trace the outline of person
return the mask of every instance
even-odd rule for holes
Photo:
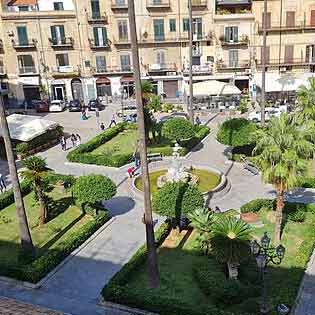
[[[72,147],[75,147],[77,140],[77,138],[73,133],[70,138],[70,139],[72,143]]]
[[[1,192],[2,192],[6,190],[6,184],[5,184],[3,175],[0,173],[0,188]]]
[[[197,126],[201,125],[201,121],[198,115],[196,118],[196,124]]]
[[[129,176],[129,178],[132,178],[134,174],[135,170],[135,168],[133,167],[129,167],[127,170],[127,172]]]
[[[66,151],[66,139],[63,135],[60,140],[62,150],[65,151]]]
[[[136,144],[136,146],[135,151],[133,157],[134,155],[135,167],[136,169],[140,167],[140,160],[139,145],[139,139]]]
[[[86,114],[86,110],[87,109],[83,108],[81,114],[81,120],[87,120],[88,119]]]
[[[75,135],[76,139],[76,144],[78,147],[81,143],[81,138],[79,134],[78,133]]]
[[[116,124],[115,114],[113,114],[111,120],[110,125],[109,123],[109,128],[111,128],[113,124],[116,125],[117,123]]]
[[[103,122],[102,122],[100,126],[101,130],[104,131],[105,130],[105,126]]]

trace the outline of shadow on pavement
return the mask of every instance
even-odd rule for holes
[[[134,209],[135,205],[135,201],[130,197],[124,196],[117,196],[108,201],[103,202],[103,204],[108,210],[111,216],[116,216],[124,214]]]

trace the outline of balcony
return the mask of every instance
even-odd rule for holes
[[[251,11],[252,10],[246,10],[235,13],[228,12],[224,11],[217,10],[216,14],[214,16],[214,20],[217,21],[225,21],[230,20],[228,21],[243,20],[241,21],[250,20],[254,20],[255,18]]]
[[[219,5],[225,6],[229,6],[246,5],[250,5],[252,4],[252,0],[216,0],[216,4]]]
[[[304,22],[303,22],[288,26],[286,25],[269,25],[266,29],[267,32],[270,33],[279,33],[280,31],[283,32],[296,32],[311,31],[315,31],[315,24],[312,24],[308,25]],[[262,24],[261,23],[258,27],[258,31],[260,34],[263,32],[263,28],[264,29]]]
[[[127,0],[113,0],[111,4],[111,9],[114,11],[127,11],[128,9],[128,5]]]
[[[217,62],[216,65],[218,71],[222,71],[227,70],[229,71],[234,70],[238,70],[236,69],[242,70],[249,69],[250,67],[250,60],[245,60],[247,59],[243,60],[242,60],[230,62],[226,63],[222,61]]]
[[[88,23],[93,24],[107,24],[108,22],[108,17],[105,12],[103,14],[99,13],[100,14],[88,14]]]
[[[192,66],[192,70],[193,74],[198,75],[198,74],[201,75],[201,74],[205,75],[212,75],[213,73],[213,63],[209,62],[210,63],[207,63],[199,65],[194,65]],[[187,75],[189,72],[189,65],[187,65],[183,70],[184,75]]]
[[[187,42],[189,41],[189,37],[188,33],[176,34],[178,33],[171,33],[157,36],[153,34],[149,34],[145,31],[139,38],[139,44],[157,44],[176,43]],[[193,41],[212,41],[213,37],[211,33],[203,33],[201,34],[194,34],[193,37]]]
[[[133,71],[133,70],[132,66],[127,66],[129,65],[121,67],[122,66],[101,66],[93,68],[93,74],[97,76],[98,75],[103,75],[108,74],[106,75],[113,74],[119,74],[132,73]]]
[[[19,11],[21,12],[12,11],[8,10],[7,6],[1,14],[2,21],[3,20],[20,20],[39,19],[37,18],[44,19],[59,19],[57,18],[66,19],[75,19],[76,15],[74,10],[52,11],[54,10],[46,11],[40,11],[36,10],[30,11]]]
[[[67,38],[55,39],[49,38],[50,43],[52,48],[58,48],[62,49],[69,48],[73,48],[74,44],[74,39],[71,37],[65,37]]]
[[[170,0],[147,0],[146,6],[148,10],[163,9],[169,9],[171,7],[170,2]]]
[[[228,40],[223,36],[222,36],[219,38],[221,42],[221,46],[224,47],[230,48],[231,47],[235,47],[248,46],[249,42],[249,39],[247,35],[242,35],[240,39],[236,40]]]
[[[38,74],[38,73],[35,66],[34,65],[32,66],[23,66],[19,67],[19,75],[31,75]]]
[[[282,59],[276,58],[278,59],[272,59],[266,60],[265,65],[266,63],[266,67],[270,67],[274,66],[275,67],[279,67],[302,66],[306,66],[315,65],[315,57],[311,57],[306,60],[306,58],[298,58],[286,59],[280,58]],[[262,60],[257,60],[257,66],[261,67],[262,65]]]
[[[128,36],[124,37],[122,37],[115,39],[114,40],[114,44],[117,45],[128,45],[132,44],[130,42],[130,40]]]
[[[96,43],[95,40],[90,38],[91,39],[88,39],[90,47],[93,50],[102,49],[106,49],[110,47],[110,45],[109,40],[107,40],[102,43],[100,42]]]
[[[192,9],[195,10],[206,9],[207,7],[207,2],[209,1],[205,0],[192,0]]]
[[[79,68],[68,65],[64,66],[58,66],[52,69],[52,73],[53,77],[72,77],[79,76],[80,74]]]
[[[36,49],[37,41],[36,39],[32,39],[27,42],[23,42],[15,41],[13,38],[12,42],[13,48],[18,49]]]
[[[162,72],[173,71],[173,72],[178,70],[176,63],[158,63],[154,64],[151,64],[146,66],[147,69],[148,67],[148,72],[151,73]]]

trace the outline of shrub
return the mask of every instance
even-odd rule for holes
[[[148,105],[146,106],[151,110],[152,110],[156,112],[157,111],[161,111],[162,109],[161,99],[160,96],[154,95],[151,98],[151,99]]]
[[[254,212],[258,212],[263,208],[270,210],[274,210],[276,205],[275,200],[271,199],[255,199],[251,201],[240,207],[241,213]]]
[[[163,186],[153,197],[153,211],[161,215],[171,218],[176,219],[178,225],[181,217],[187,214],[204,205],[204,200],[202,195],[197,186],[181,182],[176,183],[168,183]]]
[[[306,217],[306,212],[302,209],[297,209],[297,211],[292,212],[287,215],[288,220],[295,222],[304,222]]]
[[[183,118],[172,118],[163,123],[162,132],[165,137],[170,140],[179,142],[180,140],[192,138],[195,134],[194,127],[189,121]]]
[[[164,112],[166,112],[173,111],[175,106],[173,104],[169,103],[164,103],[162,106],[163,113]]]
[[[73,195],[80,203],[85,204],[91,204],[93,205],[101,201],[111,199],[116,193],[116,186],[112,180],[105,176],[99,175],[88,175],[86,176],[82,176],[77,179],[73,187]]]
[[[29,147],[27,143],[20,143],[16,145],[16,150],[17,154],[19,154],[23,156],[27,154],[28,152],[28,147]]]
[[[246,119],[240,118],[234,118],[224,122],[220,127],[217,134],[217,140],[223,144],[231,146],[243,146],[255,143],[254,134],[257,129],[256,125]]]
[[[305,188],[315,188],[315,177],[304,177],[299,180],[299,186]]]
[[[186,153],[202,141],[210,132],[210,128],[206,126],[202,125],[203,126],[195,126],[195,135],[191,138],[186,140],[182,140],[178,143],[183,147],[183,151],[185,151],[182,155],[186,154]]]

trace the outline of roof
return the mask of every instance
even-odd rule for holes
[[[241,91],[234,85],[229,83],[213,80],[207,80],[209,81],[204,81],[196,83],[193,84],[193,89],[194,97],[198,96],[217,95],[237,95],[241,94]],[[186,92],[189,97],[189,88]]]
[[[30,6],[35,5],[37,4],[37,0],[12,0],[7,3],[8,6]]]
[[[8,115],[7,120],[10,132],[11,139],[27,142],[31,141],[34,138],[43,134],[49,130],[54,129],[60,125],[55,122],[39,118],[38,116],[23,115],[17,114],[13,114],[9,116]],[[0,129],[0,136],[2,136],[2,133]]]

